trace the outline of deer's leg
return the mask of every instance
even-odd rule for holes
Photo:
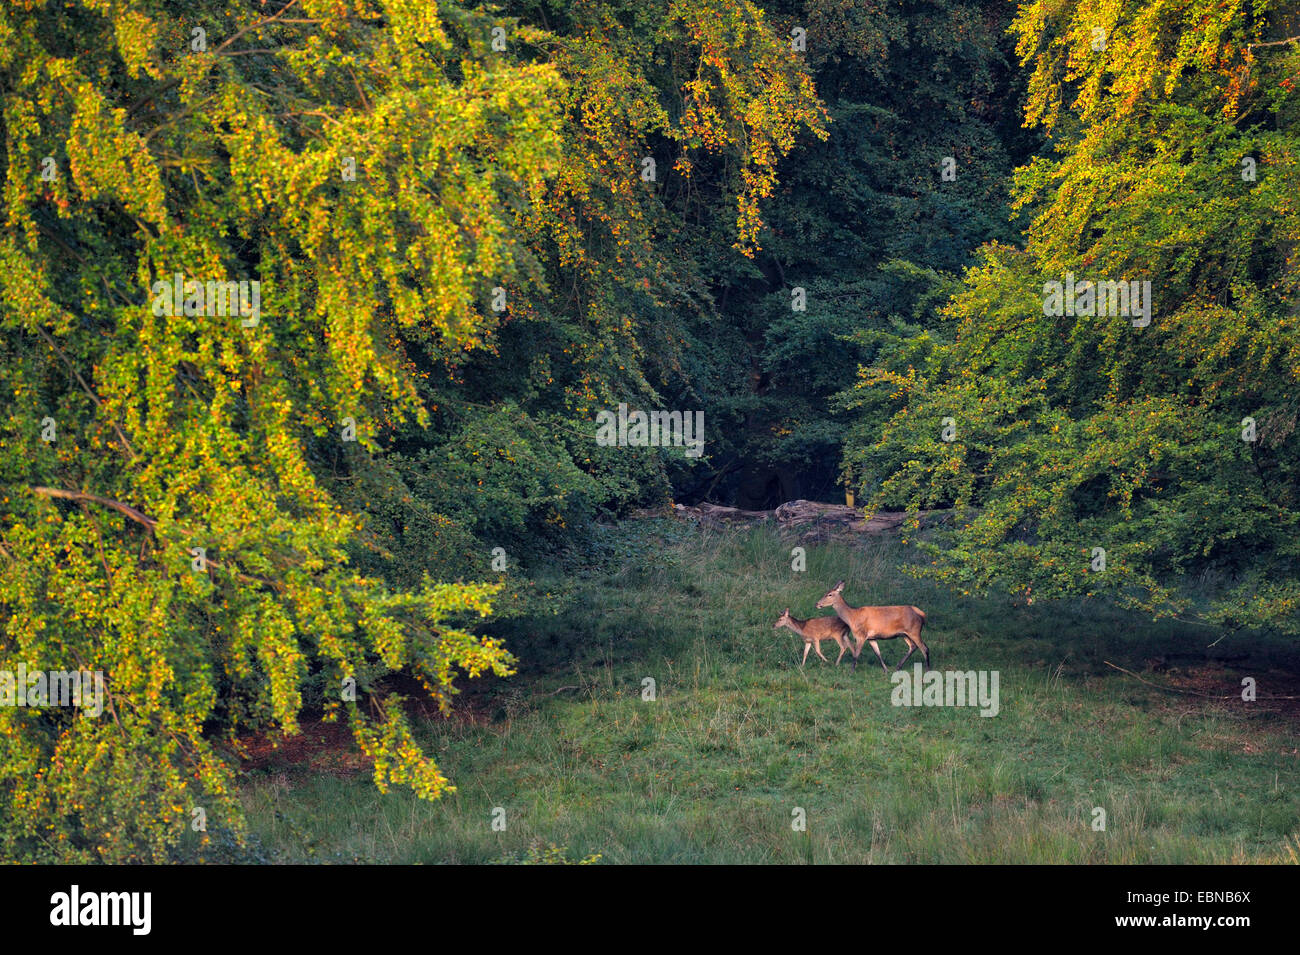
[[[913,642],[918,646],[923,654],[926,669],[931,669],[930,656],[928,647],[921,639],[919,633],[916,636],[912,637]]]
[[[838,642],[840,646],[840,652],[835,662],[838,667],[845,653],[848,651],[849,647],[848,643],[840,639]]]
[[[865,638],[859,640],[854,632],[850,632],[847,637],[848,641],[852,645],[853,659],[853,670],[855,673],[862,648],[865,642]]]
[[[820,641],[815,641],[813,645],[815,648],[816,655],[820,658],[825,662],[829,662],[826,657],[822,653],[820,647]]]
[[[900,661],[895,670],[900,670],[917,647],[911,641],[910,637],[904,637],[908,647],[907,654]]]
[[[807,657],[812,645],[811,641],[806,641],[803,656],[801,663],[801,667],[805,665]]]
[[[889,672],[888,667],[883,658],[880,652],[878,644],[874,639],[867,642],[869,642],[882,667],[883,672],[887,675]]]

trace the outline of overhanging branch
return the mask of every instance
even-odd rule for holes
[[[112,509],[145,526],[152,532],[157,524],[157,520],[124,503],[86,492],[76,491],[40,486],[35,486],[30,489],[39,496],[64,499],[82,502],[93,502]]]
[[[43,486],[34,486],[30,488],[34,494],[45,497],[69,500],[84,503],[92,503],[112,509],[149,529],[151,533],[155,531],[158,520],[125,503],[87,492],[62,489]],[[274,580],[257,575],[250,575],[229,567],[230,572],[237,578],[245,582],[262,584],[277,590],[282,589]],[[225,563],[209,557],[205,559],[208,566],[218,569],[228,568]]]

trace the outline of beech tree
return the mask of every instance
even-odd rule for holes
[[[36,697],[0,710],[0,856],[31,860],[163,860],[201,809],[211,825],[240,826],[233,759],[247,730],[297,731],[309,689],[328,720],[346,716],[382,790],[397,784],[436,799],[451,783],[414,741],[398,695],[365,693],[385,674],[405,670],[446,710],[456,673],[509,675],[513,659],[499,641],[474,630],[504,583],[491,568],[490,533],[561,526],[582,508],[618,498],[664,463],[597,458],[579,428],[605,398],[653,394],[646,368],[679,360],[673,303],[706,298],[661,240],[671,225],[659,189],[688,180],[694,156],[727,158],[709,194],[730,205],[735,255],[751,252],[779,160],[802,129],[818,130],[821,115],[809,81],[753,5],[685,0],[653,12],[579,3],[557,24],[541,8],[504,11],[400,0],[159,3],[100,0],[56,5],[33,1],[0,9],[0,92],[3,96],[4,227],[0,232],[0,670],[102,672],[106,707],[98,717]],[[647,181],[640,172],[653,151],[665,176]]]
[[[1026,120],[1049,134],[1054,148],[1018,170],[1014,203],[1029,219],[1022,246],[992,243],[934,325],[895,333],[849,397],[861,415],[845,449],[845,468],[876,506],[956,507],[952,531],[924,544],[934,562],[922,568],[965,592],[1005,586],[1023,600],[1102,593],[1153,615],[1187,614],[1222,629],[1271,625],[1294,633],[1300,623],[1297,420],[1300,413],[1300,340],[1296,308],[1300,278],[1293,253],[1300,230],[1295,77],[1300,64],[1293,5],[1200,0],[1155,0],[1127,6],[1074,0],[1023,5],[1014,26],[1030,81]]]

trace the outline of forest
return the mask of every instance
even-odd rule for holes
[[[1300,862],[1300,790],[1294,745],[1300,670],[1300,4],[1278,0],[522,0],[479,5],[441,0],[15,0],[0,8],[0,860],[24,862],[532,861]],[[872,651],[823,663],[775,619],[823,614],[838,580],[849,603],[915,605],[935,667],[1002,673],[997,714],[899,707]],[[898,517],[887,533],[793,530],[774,515],[792,501]],[[882,639],[886,672],[913,644]],[[771,513],[738,526],[702,513]]]

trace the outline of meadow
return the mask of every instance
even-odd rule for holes
[[[381,796],[357,759],[273,760],[242,776],[251,838],[244,850],[218,841],[201,856],[214,861],[448,863],[533,862],[678,863],[1297,863],[1300,810],[1295,702],[1261,699],[1293,694],[1298,650],[1283,638],[1239,633],[1218,642],[1215,630],[1191,623],[1136,617],[1098,600],[1013,606],[1007,598],[962,598],[901,572],[917,555],[895,540],[868,536],[848,544],[807,545],[807,571],[791,571],[790,542],[771,529],[713,532],[666,521],[634,521],[606,529],[574,569],[555,566],[553,585],[573,598],[557,615],[489,625],[520,659],[515,677],[467,683],[452,717],[423,720],[421,737],[458,789],[432,804],[399,790]],[[800,669],[801,639],[772,623],[787,605],[796,616],[815,616],[814,601],[842,577],[850,604],[916,603],[929,614],[925,636],[937,668],[1000,672],[1000,712],[983,718],[976,709],[891,706],[891,685],[865,648],[857,672],[816,659]],[[1256,677],[1260,701],[1240,701],[1241,677]],[[897,639],[880,645],[891,668],[905,651]],[[1105,811],[1105,831],[1094,828],[1098,807]]]

